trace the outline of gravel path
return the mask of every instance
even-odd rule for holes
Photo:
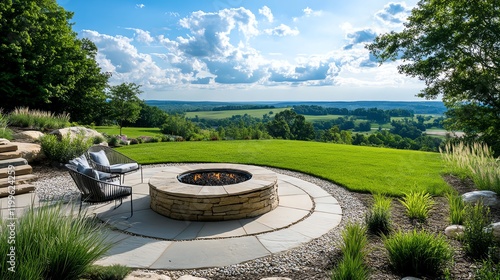
[[[302,173],[269,167],[267,168],[281,174],[292,176],[318,185],[336,198],[342,207],[343,213],[343,219],[339,226],[321,237],[294,249],[268,257],[257,259],[244,263],[223,267],[191,270],[173,271],[160,270],[154,272],[169,276],[175,279],[186,274],[198,277],[221,280],[230,279],[258,279],[266,277],[288,277],[295,280],[306,279],[330,279],[329,273],[339,255],[338,244],[341,240],[341,231],[348,222],[362,222],[366,209],[363,203],[348,191],[330,182]],[[40,177],[35,184],[37,188],[36,192],[41,201],[55,199],[62,199],[66,201],[77,198],[79,193],[68,172],[63,169],[38,167],[33,171]],[[163,164],[161,166],[180,165],[182,164]],[[150,165],[143,168],[160,166],[161,165]]]

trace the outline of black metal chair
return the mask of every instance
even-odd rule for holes
[[[82,173],[78,172],[76,166],[69,164],[65,165],[74,181],[81,193],[79,213],[81,210],[83,201],[84,202],[91,204],[107,203],[105,202],[115,201],[115,209],[122,205],[122,200],[130,195],[130,215],[127,219],[133,216],[132,187],[121,185],[99,180]],[[119,200],[120,204],[116,207],[116,201]]]
[[[143,175],[142,166],[132,159],[126,156],[107,146],[99,145],[94,145],[87,150],[86,155],[88,161],[92,168],[102,172],[113,174],[118,174],[120,177],[120,182],[124,183],[124,176],[129,173],[135,172],[139,170],[141,171],[141,182],[143,182]]]

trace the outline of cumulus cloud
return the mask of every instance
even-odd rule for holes
[[[300,31],[296,28],[293,29],[287,25],[281,24],[280,25],[274,28],[269,29],[265,29],[264,32],[265,33],[269,35],[274,35],[282,37],[285,36],[295,36],[299,35]]]
[[[136,33],[135,34],[134,36],[136,41],[148,44],[154,42],[154,38],[151,36],[149,31],[145,31],[141,29],[133,28],[125,28],[128,30],[132,30]]]
[[[302,10],[304,14],[306,17],[315,16],[319,16],[323,13],[322,12],[321,10],[315,11],[308,7],[306,7],[306,8]]]
[[[376,37],[377,36],[376,32],[368,28],[366,29],[359,30],[351,32],[350,32],[346,34],[346,39],[350,42],[343,48],[346,49],[350,49],[356,44],[373,41]]]
[[[143,4],[136,4],[136,7],[141,9],[145,7],[145,5]]]
[[[406,20],[411,11],[411,9],[403,2],[399,3],[391,2],[386,4],[383,9],[378,11],[375,15],[375,18],[382,22],[384,24],[395,26],[402,25]]]
[[[266,6],[263,6],[262,8],[258,10],[259,14],[263,15],[271,24],[274,20],[274,18],[270,8]]]

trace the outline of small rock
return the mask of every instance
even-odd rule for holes
[[[500,242],[500,222],[496,222],[496,223],[491,224],[491,226],[493,237],[496,240],[494,241]]]
[[[402,278],[402,280],[422,280],[419,278],[409,276],[407,277]]]
[[[476,191],[465,193],[462,196],[463,200],[467,203],[473,204],[477,203],[482,200],[484,206],[493,206],[498,204],[498,198],[496,193],[492,191],[482,190],[484,191]]]
[[[447,237],[454,238],[458,238],[462,236],[463,236],[465,228],[464,226],[460,225],[450,225],[452,226],[448,226],[445,230],[445,234]]]
[[[134,271],[128,275],[123,279],[126,280],[142,280],[146,279],[153,280],[171,280],[171,278],[165,275],[161,275],[151,272],[138,271]]]
[[[25,131],[19,132],[13,135],[14,139],[22,139],[34,141],[38,140],[45,134],[41,133],[43,132],[30,130],[31,131]]]
[[[189,275],[184,275],[180,277],[179,276],[178,280],[207,280],[206,278],[202,278]]]
[[[0,145],[6,145],[10,143],[10,141],[9,140],[4,138],[0,138]]]

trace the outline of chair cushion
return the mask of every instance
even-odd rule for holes
[[[110,166],[110,171],[113,173],[126,173],[135,170],[137,170],[139,167],[137,163],[127,163],[123,164],[115,164]]]
[[[98,152],[91,152],[89,153],[92,160],[101,165],[105,166],[109,166],[110,164],[110,163],[104,151],[105,150],[102,150]]]
[[[71,160],[69,160],[69,163],[77,167],[78,167],[79,164],[84,165],[82,166],[89,168],[87,167],[91,167],[90,166],[85,155],[81,155],[80,157],[75,158]]]
[[[80,164],[79,164],[77,168],[77,171],[88,176],[97,180],[99,180],[100,179],[99,174],[99,172],[89,167],[85,167],[84,165]]]

